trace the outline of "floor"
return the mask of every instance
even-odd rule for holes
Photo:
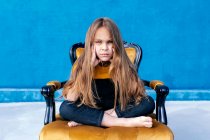
[[[40,131],[43,125],[43,121],[45,109],[45,102],[23,102],[21,103],[0,103],[0,109],[1,113],[0,118],[0,140],[24,140],[28,139],[33,140],[38,140]],[[210,128],[209,130],[210,122],[209,120],[210,116],[210,101],[167,101],[166,106],[168,118],[168,125],[172,130],[174,132],[175,140],[189,139],[194,140],[210,140]],[[61,105],[59,101],[56,105],[57,106]]]

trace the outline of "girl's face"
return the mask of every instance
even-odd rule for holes
[[[112,59],[114,50],[113,42],[110,32],[105,28],[107,27],[101,27],[96,31],[94,39],[93,44],[95,48],[97,58],[101,61],[110,61]]]

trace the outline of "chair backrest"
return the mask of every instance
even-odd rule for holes
[[[124,42],[124,46],[127,54],[132,63],[135,65],[137,72],[142,58],[142,48],[138,45],[137,44]],[[77,43],[73,45],[72,46],[70,49],[69,54],[72,65],[73,65],[76,60],[84,50],[84,43]]]

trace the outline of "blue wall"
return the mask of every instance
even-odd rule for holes
[[[209,9],[210,1],[204,0],[178,0],[174,1],[162,0],[149,0],[151,1],[141,0],[126,1],[118,0],[104,0],[100,1],[92,0],[84,0],[77,3],[72,0],[64,0],[60,1],[56,0],[0,0],[0,67],[0,88],[38,88],[45,84],[48,80],[64,80],[68,79],[71,66],[68,55],[69,46],[76,42],[84,41],[87,29],[94,19],[103,16],[111,17],[118,25],[121,31],[124,40],[131,42],[135,42],[142,46],[144,54],[139,73],[143,79],[160,79],[166,83],[171,89],[210,89],[210,79],[208,75],[210,71],[210,22]]]

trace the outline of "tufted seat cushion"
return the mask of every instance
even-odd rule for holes
[[[158,122],[154,119],[153,120],[153,127],[151,128],[147,128],[143,127],[141,128],[137,128],[117,127],[103,128],[92,126],[83,125],[70,128],[67,124],[67,121],[62,120],[59,116],[58,116],[57,120],[51,123],[44,126],[40,134],[40,140],[173,140],[173,134],[171,130],[165,125]]]

